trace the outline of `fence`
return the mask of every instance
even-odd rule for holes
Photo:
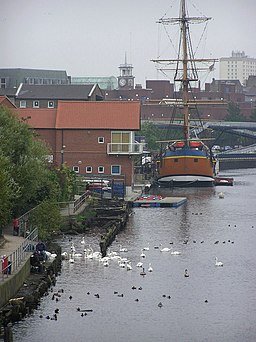
[[[23,261],[27,259],[28,253],[29,253],[33,252],[36,243],[38,239],[38,229],[36,228],[32,231],[31,231],[21,244],[15,251],[8,255],[4,256],[3,255],[2,264],[2,275],[1,279],[2,281],[6,278],[12,273],[16,271],[23,262]]]

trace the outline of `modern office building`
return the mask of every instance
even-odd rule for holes
[[[223,80],[238,80],[242,83],[240,84],[246,85],[246,80],[248,80],[249,76],[256,75],[256,58],[252,58],[248,56],[246,56],[244,51],[232,51],[232,56],[230,57],[224,57],[220,58],[220,79]]]

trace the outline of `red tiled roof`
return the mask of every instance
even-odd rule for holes
[[[6,105],[7,107],[12,108],[16,108],[16,106],[10,101],[8,97],[4,96],[0,96],[0,104]]]
[[[76,128],[93,129],[117,129],[136,130],[140,129],[140,103],[136,102],[107,101],[89,102],[58,101],[58,106],[56,124],[56,128],[63,129],[72,129]]]
[[[140,129],[140,103],[136,102],[124,102],[112,101],[108,102],[104,101],[96,102],[81,102],[59,101],[57,109],[40,108],[40,109],[31,108],[17,109],[15,111],[20,119],[26,119],[29,125],[35,128],[78,129],[109,129],[136,130]]]
[[[34,128],[55,128],[56,118],[57,109],[41,109],[25,108],[23,109],[19,109],[15,110],[15,111],[20,119],[22,119],[26,120],[28,124]]]

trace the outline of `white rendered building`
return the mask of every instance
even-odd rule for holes
[[[244,86],[249,76],[254,75],[256,75],[256,58],[251,58],[245,55],[244,51],[240,52],[241,51],[234,52],[236,51],[232,51],[232,56],[230,57],[224,57],[220,58],[220,79],[223,80],[239,80]]]

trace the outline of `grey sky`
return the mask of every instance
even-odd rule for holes
[[[156,57],[159,51],[162,58],[174,58],[174,51],[168,49],[167,37],[156,22],[160,18],[166,13],[168,17],[178,16],[179,0],[101,0],[95,1],[77,0],[0,0],[1,5],[0,18],[0,31],[2,47],[0,57],[0,68],[33,68],[66,70],[69,76],[119,76],[119,65],[123,62],[126,50],[128,63],[132,63],[134,68],[135,83],[141,83],[145,86],[145,79],[164,79],[164,76],[157,73],[155,66],[150,60]],[[256,46],[254,36],[256,32],[256,0],[187,0],[190,15],[197,16],[205,15],[213,18],[207,26],[207,40],[202,40],[204,57],[226,57],[231,55],[232,50],[242,50],[251,57],[256,57]],[[212,77],[218,77],[217,70]],[[196,30],[193,24],[192,31]],[[202,31],[204,26],[200,25]]]

